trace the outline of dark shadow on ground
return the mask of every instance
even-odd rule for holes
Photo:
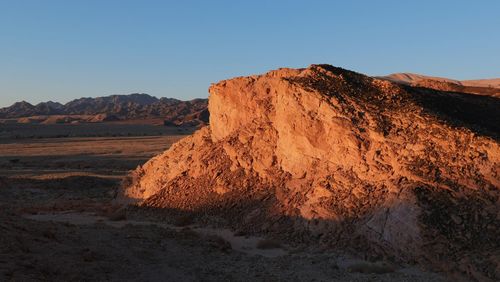
[[[103,123],[87,123],[75,125],[69,124],[50,124],[46,125],[42,124],[4,124],[0,123],[0,143],[7,142],[12,142],[9,140],[15,140],[20,141],[32,139],[49,138],[84,137],[133,137],[135,136],[188,135],[195,131],[196,127],[184,127],[160,126],[145,124],[125,124]]]
[[[44,179],[11,177],[0,177],[0,206],[3,206],[6,211],[8,206],[11,210],[23,211],[25,213],[34,213],[46,211],[83,210],[90,210],[103,204],[111,202],[116,193],[116,190],[120,183],[120,179],[107,178],[92,176],[67,176],[63,177],[51,178]]]
[[[39,155],[35,156],[15,155],[0,156],[0,170],[11,170],[36,169],[75,169],[86,170],[84,169],[95,171],[100,170],[109,171],[111,170],[126,171],[133,169],[149,160],[153,156],[142,156],[132,157],[134,156],[110,155],[76,154],[74,155]]]
[[[495,257],[492,251],[500,248],[497,238],[498,230],[490,230],[495,227],[494,214],[489,210],[477,220],[476,213],[481,210],[485,196],[479,191],[457,200],[450,192],[423,186],[414,189],[421,207],[429,212],[421,215],[420,221],[428,228],[422,236],[433,236],[431,243],[415,254],[401,253],[398,247],[358,231],[358,227],[368,220],[365,215],[345,217],[341,220],[305,219],[298,215],[284,215],[276,206],[277,200],[270,191],[251,196],[235,198],[231,197],[223,198],[188,210],[166,205],[162,207],[133,206],[128,208],[123,219],[134,219],[167,222],[179,227],[189,228],[192,224],[209,225],[233,229],[238,235],[263,235],[285,245],[313,247],[327,252],[331,250],[345,252],[370,261],[388,261],[396,264],[403,263],[417,264],[435,271],[445,271],[458,277],[493,278],[495,274],[494,263]],[[96,177],[80,176],[55,179],[0,178],[0,206],[7,202],[11,205],[22,206],[28,201],[35,206],[39,203],[56,200],[69,205],[49,205],[55,211],[63,211],[67,209],[85,209],[85,205],[96,204],[87,200],[108,201],[113,198],[109,193],[118,185],[117,181]],[[37,198],[39,194],[30,192],[35,189],[47,191],[44,197]],[[461,223],[453,219],[454,214],[461,214]],[[5,189],[15,193],[10,196],[4,194]],[[36,209],[27,209],[31,213],[36,213]],[[88,201],[79,206],[81,200]],[[19,195],[24,191],[31,193]]]
[[[371,261],[388,261],[399,263],[417,264],[435,271],[444,271],[455,278],[460,277],[464,280],[471,278],[480,280],[484,278],[494,280],[497,274],[495,269],[496,257],[494,250],[500,250],[500,243],[496,239],[500,235],[495,211],[486,211],[478,218],[477,213],[482,211],[484,206],[494,206],[494,200],[481,191],[448,191],[425,186],[421,186],[414,189],[419,205],[424,212],[420,215],[419,222],[423,240],[427,244],[420,246],[397,246],[375,233],[360,231],[375,210],[363,214],[343,217],[339,220],[306,219],[298,215],[284,215],[276,207],[277,201],[271,193],[264,193],[256,197],[249,196],[243,201],[232,198],[222,199],[187,210],[166,203],[163,207],[134,206],[129,209],[143,217],[167,222],[179,226],[188,226],[195,223],[209,224],[232,229],[239,235],[264,235],[284,243],[299,246],[318,246],[326,251],[331,250],[344,251]],[[409,231],[401,230],[403,236]],[[458,214],[461,220],[455,219]],[[239,199],[246,198],[243,194]],[[463,196],[457,198],[458,193]],[[218,219],[214,221],[208,219]]]
[[[0,177],[0,187],[3,189],[7,188],[10,189],[32,189],[55,190],[71,190],[73,193],[84,192],[84,190],[106,190],[116,188],[119,183],[119,180],[94,176],[68,176],[66,177],[42,179],[17,177],[14,178]]]

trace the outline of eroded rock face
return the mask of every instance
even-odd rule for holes
[[[262,75],[225,80],[211,86],[209,99],[210,125],[182,140],[132,173],[122,191],[122,198],[137,200],[141,205],[222,217],[234,228],[252,232],[269,232],[295,242],[314,241],[331,246],[346,246],[371,254],[410,260],[432,261],[439,256],[459,262],[456,251],[480,253],[492,268],[499,254],[494,252],[484,255],[488,249],[498,250],[500,218],[499,198],[500,176],[500,150],[498,142],[500,101],[495,98],[414,88],[374,78],[326,65],[313,65],[306,69],[281,69]],[[489,270],[481,274],[492,278],[495,274]]]

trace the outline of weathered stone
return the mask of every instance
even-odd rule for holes
[[[498,124],[499,101],[474,95],[444,92],[401,85],[326,65],[313,65],[305,69],[281,69],[259,76],[243,77],[222,81],[211,86],[209,99],[210,125],[185,138],[132,173],[121,194],[124,199],[134,199],[143,205],[164,208],[196,211],[225,217],[232,226],[245,231],[267,231],[304,241],[309,234],[320,234],[322,241],[337,245],[353,243],[350,238],[364,238],[353,247],[410,260],[423,257],[434,257],[428,253],[446,253],[456,245],[467,249],[470,242],[460,239],[475,240],[474,245],[498,249],[497,230],[486,229],[484,221],[491,217],[499,227],[500,148],[498,142]],[[239,202],[237,211],[231,203]]]

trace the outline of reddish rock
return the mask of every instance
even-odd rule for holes
[[[499,225],[500,150],[498,142],[500,102],[496,98],[412,87],[370,77],[327,65],[313,65],[305,69],[279,69],[263,75],[230,79],[211,85],[209,99],[210,125],[182,140],[132,173],[121,192],[121,199],[135,201],[145,206],[216,215],[227,219],[230,225],[246,232],[270,232],[293,242],[319,241],[337,247],[341,246],[377,256],[394,257],[409,261],[424,261],[434,263],[438,257],[455,261],[463,254],[477,255],[489,249],[499,249]],[[487,229],[492,224],[497,228]]]

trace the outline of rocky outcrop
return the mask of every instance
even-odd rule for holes
[[[243,77],[222,81],[211,86],[209,99],[210,125],[173,145],[169,150],[136,169],[125,182],[120,197],[146,207],[204,215],[212,215],[225,220],[225,224],[246,232],[266,232],[295,243],[314,242],[332,247],[343,247],[363,254],[443,266],[442,261],[454,262],[446,265],[480,278],[491,278],[498,274],[500,219],[500,150],[498,142],[500,101],[496,98],[415,88],[378,79],[327,65],[313,65],[305,69],[279,69],[260,76]]]

